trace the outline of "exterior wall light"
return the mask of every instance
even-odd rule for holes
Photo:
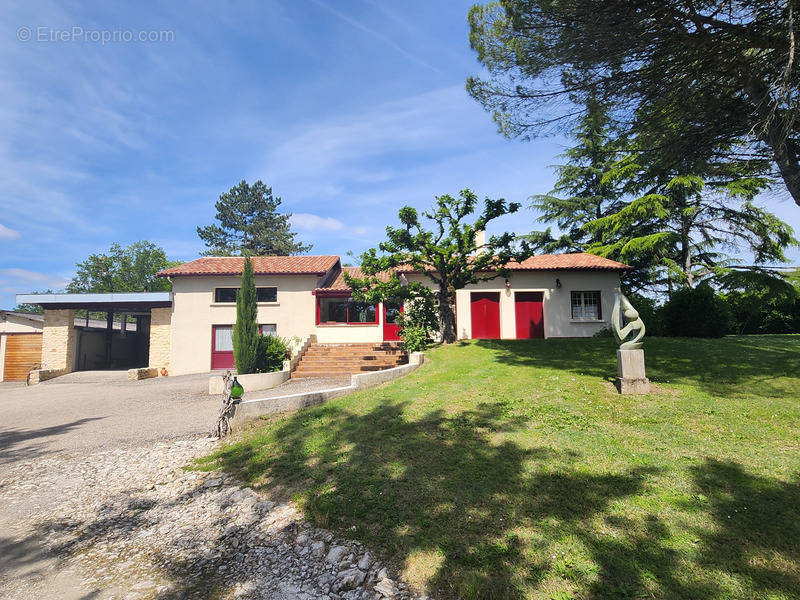
[[[562,289],[562,283],[561,283],[559,278],[557,278],[555,284],[556,282],[556,288],[560,289],[561,287]]]

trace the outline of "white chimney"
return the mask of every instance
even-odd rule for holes
[[[476,254],[479,254],[485,252],[485,248],[484,247],[486,243],[486,238],[484,230],[477,230],[475,233],[475,238]]]

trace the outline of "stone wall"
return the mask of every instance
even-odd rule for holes
[[[150,367],[159,369],[164,368],[169,369],[170,363],[171,341],[171,319],[172,307],[164,308],[151,308],[151,315],[150,330],[149,363]]]
[[[45,309],[42,345],[42,370],[55,371],[62,374],[71,372],[73,368],[75,343],[74,310],[70,309]]]

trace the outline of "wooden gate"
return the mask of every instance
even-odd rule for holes
[[[41,365],[42,333],[19,334],[6,334],[6,348],[3,377],[4,381],[22,381],[26,380],[29,370]]]

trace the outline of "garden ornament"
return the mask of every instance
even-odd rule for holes
[[[243,387],[236,377],[234,377],[231,389],[231,397],[235,400],[240,400],[244,392],[244,388]]]
[[[645,334],[645,325],[636,310],[625,295],[619,292],[616,296],[612,314],[611,324],[614,335],[620,345],[620,349],[627,350],[639,349],[642,345],[641,341]],[[634,334],[631,340],[625,341],[632,333]]]

